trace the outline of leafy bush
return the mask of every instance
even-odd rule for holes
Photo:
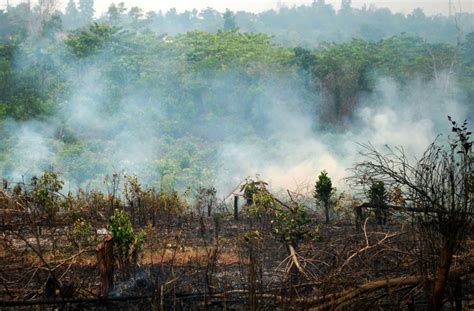
[[[72,227],[67,230],[67,235],[69,240],[80,250],[90,245],[96,240],[95,230],[90,222],[82,218],[76,220],[72,226]]]
[[[130,263],[136,263],[138,253],[145,239],[146,235],[144,229],[136,232],[133,228],[129,215],[123,210],[119,209],[116,209],[110,219],[108,226],[112,236],[116,250],[117,257],[120,267],[127,269]]]
[[[294,243],[307,238],[313,238],[316,234],[318,228],[314,229],[305,207],[301,204],[297,204],[292,208],[280,209],[276,211],[274,220],[272,221],[274,233],[283,241],[291,241]]]
[[[57,212],[59,211],[60,203],[58,192],[62,189],[64,182],[60,180],[57,174],[53,172],[46,171],[40,178],[34,177],[32,179],[32,184],[34,187],[31,194],[33,201],[36,205],[37,211],[41,212],[45,212],[50,219],[54,217]]]

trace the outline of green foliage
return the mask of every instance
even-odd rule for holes
[[[80,58],[84,58],[92,55],[98,52],[102,48],[112,41],[113,37],[119,30],[118,28],[103,24],[102,25],[94,23],[89,26],[69,36],[65,43],[72,51],[76,57]]]
[[[387,198],[388,194],[386,190],[385,185],[383,181],[374,181],[371,185],[369,190],[368,193],[369,198],[371,203],[378,204],[384,204]]]
[[[41,212],[45,212],[49,218],[53,218],[59,210],[60,206],[60,198],[58,195],[59,191],[63,188],[64,182],[60,180],[57,174],[53,172],[47,171],[42,174],[41,178],[34,177],[32,178],[33,189],[31,192],[31,196],[37,207]]]
[[[215,72],[230,70],[237,70],[243,73],[260,74],[254,69],[264,70],[270,67],[277,68],[283,64],[292,53],[286,49],[280,48],[274,45],[270,41],[271,37],[264,34],[242,33],[235,30],[233,31],[219,32],[215,34],[197,31],[177,36],[176,41],[177,47],[182,48],[188,62],[201,72],[207,74]]]
[[[18,57],[23,51],[26,58],[31,51],[26,50],[22,51],[18,45],[14,44],[10,44],[4,45],[0,44],[0,117],[7,118],[12,118],[24,121],[36,118],[41,118],[42,116],[51,114],[56,103],[44,93],[52,92],[48,95],[53,95],[53,92],[46,83],[48,81],[41,81],[41,77],[48,77],[51,69],[46,67],[46,60],[42,67],[36,66],[16,66],[14,56]]]
[[[335,188],[332,187],[332,182],[327,172],[323,170],[321,172],[315,185],[315,189],[313,193],[313,197],[318,200],[324,202],[322,203],[326,204],[329,202],[331,198],[334,194]]]
[[[75,182],[77,186],[81,186],[88,182],[94,181],[102,178],[100,174],[106,175],[108,172],[107,168],[104,164],[105,159],[98,159],[95,152],[97,147],[94,145],[98,142],[90,142],[82,140],[78,140],[74,137],[73,133],[66,130],[62,131],[62,139],[65,144],[59,154],[59,159],[66,172],[65,177]]]
[[[108,228],[111,234],[118,253],[119,264],[126,267],[128,262],[136,260],[137,253],[145,240],[146,235],[144,230],[137,232],[134,230],[129,216],[123,209],[115,209],[113,214],[110,218]]]
[[[260,217],[266,214],[271,214],[275,206],[275,203],[272,195],[269,191],[265,189],[257,188],[255,193],[253,193],[251,202],[253,203],[248,207],[250,214]],[[246,203],[250,203],[249,199]]]
[[[461,52],[462,56],[461,74],[460,72],[461,77],[460,81],[462,88],[465,92],[467,97],[467,102],[474,103],[474,32],[471,32],[466,35],[465,40],[462,45],[462,50]]]
[[[250,216],[258,219],[263,222],[269,220],[272,228],[273,234],[280,240],[284,242],[291,242],[294,246],[301,240],[317,237],[317,229],[313,226],[310,218],[304,205],[295,203],[290,205],[283,204],[274,198],[272,194],[267,189],[267,183],[263,181],[248,179],[241,189],[244,193],[244,198],[248,199],[246,209]]]
[[[110,219],[109,224],[109,229],[115,242],[117,246],[124,248],[128,250],[132,245],[135,239],[134,232],[130,219],[128,215],[124,210],[116,209]]]
[[[91,245],[96,239],[95,230],[91,223],[83,218],[79,218],[73,223],[72,227],[68,229],[67,234],[70,241],[80,250]]]
[[[471,32],[467,34],[465,38],[465,42],[463,44],[463,54],[466,64],[472,66],[474,63],[474,32]]]
[[[267,189],[268,184],[266,182],[259,180],[247,179],[245,183],[241,187],[240,191],[243,191],[243,196],[247,201],[247,205],[250,206],[256,203],[255,206],[258,207],[264,207],[266,210],[268,206],[272,199],[270,194]]]
[[[323,50],[316,54],[316,60],[314,69],[315,75],[321,83],[323,90],[327,94],[326,97],[329,107],[326,118],[337,121],[341,120],[341,116],[348,115],[352,112],[357,102],[358,92],[370,90],[372,86],[372,82],[370,79],[370,64],[372,63],[373,51],[373,46],[366,41],[353,39],[350,43],[340,44],[330,44]]]
[[[155,210],[160,213],[171,214],[177,216],[181,215],[186,209],[186,202],[181,199],[177,191],[161,191],[155,196],[156,204]]]
[[[235,19],[235,14],[231,11],[227,9],[223,15],[224,23],[224,31],[234,30],[237,29],[237,25]]]
[[[143,188],[139,181],[137,176],[132,175],[129,175],[125,176],[126,181],[124,185],[124,195],[125,197],[129,202],[137,200],[147,195],[150,191],[149,189],[143,189]]]
[[[474,97],[472,33],[460,39],[461,46],[453,46],[456,30],[452,21],[441,17],[428,17],[418,11],[406,17],[381,10],[360,10],[347,5],[345,10],[337,12],[328,4],[316,2],[310,6],[252,14],[242,12],[222,14],[212,9],[182,13],[172,10],[165,14],[143,14],[138,7],[128,11],[123,4],[111,5],[108,15],[93,21],[93,1],[79,1],[79,11],[74,1],[68,1],[67,13],[62,17],[65,33],[56,14],[44,20],[43,33],[32,31],[30,21],[39,16],[26,4],[14,6],[0,13],[0,122],[11,119],[18,121],[46,120],[55,132],[49,141],[59,155],[54,166],[59,166],[65,177],[80,185],[97,180],[111,171],[110,156],[120,148],[113,138],[117,128],[127,128],[132,120],[146,120],[153,124],[141,133],[158,151],[146,156],[150,159],[134,166],[133,170],[147,174],[147,183],[160,186],[164,191],[202,185],[209,186],[215,180],[218,164],[219,145],[248,137],[262,144],[274,135],[268,112],[281,107],[302,113],[313,120],[311,126],[341,130],[354,117],[362,98],[372,99],[375,104],[381,103],[376,82],[381,75],[400,83],[400,93],[409,88],[414,78],[426,81],[435,79],[435,71],[448,72],[459,81],[460,91],[455,94],[457,100],[471,102]],[[82,107],[91,107],[101,116],[111,116],[114,128],[108,128],[108,122],[99,122],[86,130],[68,124],[70,119],[81,118]],[[15,133],[2,133],[0,159],[8,158],[10,147],[14,145]],[[3,170],[8,173],[15,161],[7,160]],[[130,163],[112,163],[117,169],[128,168]],[[390,24],[380,28],[380,22],[389,20]],[[90,81],[89,71],[93,71],[95,81]],[[337,21],[341,23],[336,31],[333,26]],[[470,15],[457,16],[460,21]],[[224,17],[226,24],[222,32]]]
[[[76,5],[75,0],[69,0],[66,7],[65,12],[64,18],[64,22],[66,26],[66,29],[76,29],[79,25],[80,21],[79,20],[79,12]]]
[[[59,32],[63,30],[63,24],[61,18],[61,16],[57,14],[53,14],[48,20],[43,21],[42,28],[42,34],[44,37],[48,37],[49,39],[53,39],[55,35]]]
[[[123,15],[126,11],[126,9],[123,2],[122,2],[118,4],[112,3],[110,4],[108,9],[107,12],[107,16],[109,20],[112,24],[117,23],[120,19],[121,15]]]
[[[329,223],[330,219],[329,215],[330,205],[330,201],[334,194],[336,189],[332,187],[332,182],[328,175],[326,171],[322,171],[319,176],[317,181],[315,185],[315,188],[313,193],[313,197],[322,204],[325,211],[326,223]]]
[[[291,208],[284,208],[276,210],[274,219],[272,221],[274,233],[283,241],[290,241],[296,244],[301,240],[316,238],[318,230],[313,225],[304,205],[300,204],[296,204]]]

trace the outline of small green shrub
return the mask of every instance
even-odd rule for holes
[[[127,269],[129,264],[135,264],[136,262],[138,253],[142,245],[145,240],[146,234],[144,230],[136,232],[134,230],[129,215],[124,210],[116,209],[110,219],[108,228],[111,233],[116,249],[117,258],[121,267]]]

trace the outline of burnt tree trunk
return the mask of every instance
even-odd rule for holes
[[[359,207],[355,207],[355,219],[356,217],[355,226],[357,231],[362,231],[362,220],[363,218],[362,207],[358,206]]]
[[[249,259],[248,281],[249,288],[248,293],[248,306],[251,311],[257,310],[257,295],[256,293],[257,289],[256,287],[257,273],[255,265],[255,260],[253,252],[253,246],[250,241],[249,246],[249,254],[248,261]]]
[[[326,217],[325,223],[328,224],[330,223],[329,208],[329,202],[324,202],[325,214],[325,219]]]
[[[454,245],[450,241],[446,241],[444,246],[441,251],[441,255],[440,262],[437,267],[434,278],[432,290],[431,305],[431,310],[441,310],[443,305],[443,300],[450,270],[454,253]]]
[[[234,219],[237,220],[238,220],[238,198],[239,200],[238,196],[234,196]]]
[[[114,269],[113,240],[111,236],[107,236],[103,243],[99,244],[96,249],[97,254],[98,266],[100,277],[101,286],[99,294],[101,298],[107,298],[110,292],[113,291],[114,283],[113,285]]]

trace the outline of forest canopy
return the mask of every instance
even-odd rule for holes
[[[90,1],[69,2],[65,13],[50,7],[33,7],[25,3],[0,11],[0,113],[2,137],[0,155],[2,175],[13,179],[54,167],[77,186],[116,170],[127,170],[143,176],[150,183],[179,187],[215,182],[220,176],[221,150],[241,142],[265,147],[270,157],[280,151],[264,146],[278,145],[289,130],[281,130],[282,114],[302,115],[308,123],[310,135],[353,132],[365,107],[384,107],[386,98],[384,80],[394,86],[398,102],[412,101],[417,89],[432,89],[432,106],[437,119],[445,118],[439,112],[444,103],[454,101],[465,110],[474,99],[474,36],[472,32],[472,14],[456,13],[455,17],[427,16],[419,9],[408,15],[391,13],[388,9],[352,8],[349,2],[338,11],[323,1],[315,1],[312,5],[253,13],[229,11],[221,13],[209,8],[202,11],[143,12],[139,7],[126,8],[123,4],[111,4],[106,14],[95,18]],[[235,176],[233,166],[225,172]]]

